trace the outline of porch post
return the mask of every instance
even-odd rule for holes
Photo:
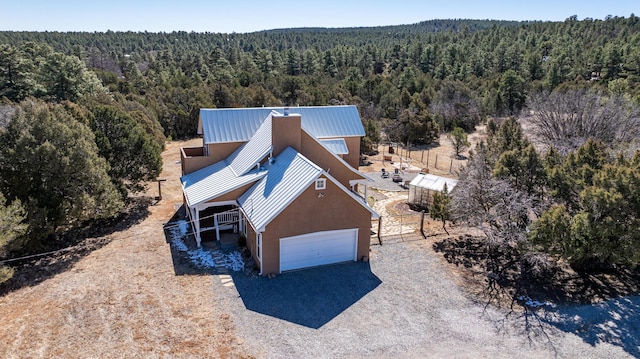
[[[245,233],[243,231],[243,226],[242,222],[243,218],[242,213],[239,209],[238,212],[238,225],[239,233],[241,234]]]
[[[368,204],[368,185],[365,184],[364,187],[365,187],[364,192],[364,203],[367,204]]]
[[[196,206],[194,209],[194,224],[196,235],[196,239],[197,247],[199,248],[201,244],[200,227],[199,209]]]
[[[218,214],[217,212],[214,216],[214,224],[216,232],[216,238],[219,242],[220,238],[220,235],[218,223]]]

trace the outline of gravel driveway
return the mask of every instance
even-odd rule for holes
[[[233,319],[238,337],[242,338],[247,351],[259,358],[351,357],[402,358],[446,357],[537,358],[559,357],[564,358],[616,358],[629,357],[637,343],[637,329],[628,336],[632,338],[631,346],[618,344],[611,340],[606,343],[591,342],[575,328],[565,329],[555,323],[543,324],[544,332],[539,329],[527,331],[524,317],[517,314],[506,315],[503,311],[471,301],[455,283],[455,277],[440,257],[432,251],[427,241],[414,241],[372,247],[370,263],[351,263],[286,273],[273,279],[248,277],[243,272],[233,272],[235,287],[215,279],[213,291],[214,300]],[[635,300],[633,308],[637,309],[639,301]]]

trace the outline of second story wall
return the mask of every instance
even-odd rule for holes
[[[349,153],[342,156],[345,161],[355,169],[359,169],[360,159],[360,143],[361,137],[346,137],[344,139],[346,143]]]
[[[221,161],[225,159],[239,147],[244,143],[240,142],[235,142],[233,143],[221,143],[204,145],[207,146],[208,154],[206,152],[203,147],[191,147],[181,148],[181,158],[182,174],[185,175],[206,167],[213,164]]]
[[[347,188],[350,188],[349,180],[365,179],[365,177],[354,172],[348,168],[349,165],[341,161],[332,154],[326,148],[304,131],[301,131],[302,135],[302,140],[301,144],[302,149],[300,152],[311,161],[326,171],[339,182]]]

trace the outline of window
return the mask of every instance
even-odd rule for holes
[[[320,178],[316,180],[315,185],[315,189],[318,190],[322,190],[326,189],[326,178]]]

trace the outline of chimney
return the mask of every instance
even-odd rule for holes
[[[277,115],[272,115],[272,137],[273,155],[277,156],[285,149],[290,146],[300,153],[301,149],[301,116],[297,114],[290,114],[288,108],[285,108],[284,115],[279,116]]]

